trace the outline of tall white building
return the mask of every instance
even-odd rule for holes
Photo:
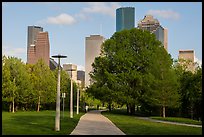
[[[65,70],[69,75],[71,79],[72,77],[72,81],[73,79],[76,83],[77,81],[77,65],[73,64],[63,64],[63,70]]]
[[[105,39],[103,36],[97,35],[90,35],[90,37],[86,37],[85,42],[85,87],[89,86],[91,84],[91,80],[89,74],[92,70],[92,64],[94,61],[95,57],[99,56],[101,52],[101,47],[102,43],[106,40]]]
[[[188,50],[179,50],[179,57],[178,55],[179,62],[180,64],[187,67],[186,69],[189,71],[190,71],[194,72],[195,70],[195,61],[194,56],[195,58],[194,51],[195,50],[190,49]],[[186,63],[184,62],[187,61]]]

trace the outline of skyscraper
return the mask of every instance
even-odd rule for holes
[[[43,28],[42,27],[34,26],[28,26],[28,35],[27,52],[27,63],[30,64],[36,64],[39,59],[43,59],[45,63],[49,66],[50,53],[50,49],[49,40],[48,32],[43,32]]]
[[[143,19],[139,21],[138,26],[139,29],[147,30],[150,31],[150,32],[155,34],[157,40],[161,41],[164,46],[164,47],[166,50],[167,52],[168,50],[168,36],[167,38],[168,33],[167,29],[162,27],[157,19],[154,19],[152,15],[146,15]]]
[[[84,87],[85,85],[85,71],[81,70],[78,70],[77,73],[77,80],[80,80],[81,82],[81,86]]]
[[[135,8],[133,7],[122,7],[117,9],[116,10],[116,30],[117,32],[125,29],[131,29],[135,27]]]
[[[31,62],[29,60],[29,53],[33,54],[34,49],[33,45],[34,47],[36,40],[38,32],[43,32],[43,28],[38,26],[28,26],[28,30],[27,41],[27,62]],[[32,48],[31,51],[32,52],[29,52],[30,46]],[[32,56],[34,55],[30,55]],[[32,58],[34,57],[30,57]]]
[[[85,87],[89,86],[92,82],[90,78],[89,74],[92,70],[92,63],[94,63],[94,61],[95,57],[99,56],[101,52],[101,46],[105,39],[103,36],[97,35],[90,35],[90,37],[86,37],[85,42]]]
[[[190,71],[194,72],[195,68],[194,59],[194,50],[179,50],[179,57],[178,55],[179,62],[180,64],[186,66],[186,68],[189,72]]]
[[[39,59],[43,59],[48,66],[49,66],[50,52],[49,39],[48,32],[40,32],[37,34],[36,45],[36,63]]]

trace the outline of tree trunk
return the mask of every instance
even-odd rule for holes
[[[193,106],[191,104],[190,111],[191,119],[193,119]]]
[[[40,110],[40,97],[39,95],[37,107],[37,112],[41,111]]]
[[[18,104],[16,104],[15,109],[16,113],[18,110]]]
[[[131,115],[135,114],[135,104],[131,104],[130,107],[130,113]]]
[[[9,103],[9,112],[13,111],[12,110],[12,103]]]
[[[109,111],[111,111],[111,103],[108,104]]]
[[[127,104],[127,114],[131,114],[131,105],[129,104]]]
[[[14,105],[14,98],[13,96],[12,105],[12,113],[14,113],[14,108],[15,110]]]
[[[163,106],[162,109],[163,109],[163,113],[161,114],[163,114],[163,118],[165,118],[165,106]]]
[[[127,114],[131,114],[131,104],[127,104]]]
[[[26,112],[28,109],[28,104],[26,102],[25,107]]]
[[[127,114],[129,114],[129,106],[130,105],[126,104],[127,108]]]
[[[106,106],[105,105],[104,101],[102,104],[102,107]]]

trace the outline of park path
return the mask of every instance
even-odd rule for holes
[[[77,125],[73,131],[72,131],[70,135],[126,135],[118,128],[107,118],[101,114],[102,113],[100,112],[104,110],[92,110],[93,111],[89,111],[81,117]]]
[[[137,118],[145,120],[148,120],[154,122],[164,123],[178,125],[186,126],[197,127],[202,127],[202,125],[186,124],[184,123],[173,122],[160,120],[152,119],[148,117],[135,117]]]

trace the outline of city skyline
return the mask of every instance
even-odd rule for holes
[[[115,31],[116,25],[116,9],[122,7],[135,7],[135,27],[137,26],[139,21],[144,18],[144,16],[148,14],[153,15],[153,17],[159,20],[160,24],[168,29],[168,51],[174,59],[178,59],[179,50],[185,50],[194,49],[196,58],[200,61],[202,60],[202,2],[187,2],[189,3],[181,2],[137,2],[82,2],[78,3],[70,2],[28,2],[3,2],[2,5],[2,53],[8,56],[14,56],[20,58],[26,63],[27,57],[27,27],[30,26],[35,25],[43,27],[44,31],[48,31],[50,44],[50,56],[57,54],[62,54],[67,56],[68,58],[63,60],[62,64],[72,63],[77,65],[78,68],[84,70],[85,68],[85,37],[92,35],[102,35],[107,39],[111,37]]]

